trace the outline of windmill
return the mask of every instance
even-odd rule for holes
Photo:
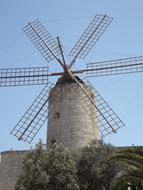
[[[120,128],[124,126],[124,124],[99,93],[92,85],[87,78],[81,78],[80,74],[86,73],[88,77],[108,76],[113,75],[141,72],[143,71],[143,56],[122,59],[91,63],[87,63],[87,67],[84,69],[73,70],[72,67],[78,58],[84,59],[105,31],[114,18],[105,15],[101,15],[97,14],[86,29],[69,54],[72,58],[69,63],[66,62],[59,36],[55,41],[38,19],[27,24],[23,29],[25,33],[43,56],[47,62],[54,60],[60,65],[63,70],[62,72],[49,73],[48,67],[16,68],[0,69],[0,87],[32,85],[46,85],[23,116],[12,130],[11,133],[20,140],[30,143],[34,138],[47,119],[48,119],[47,144],[57,141],[58,142],[62,142],[70,148],[79,148],[86,145],[94,139],[98,139],[115,132]],[[50,82],[48,78],[53,76],[57,76],[59,77],[55,85]]]

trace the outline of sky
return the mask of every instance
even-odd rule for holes
[[[47,63],[43,58],[24,33],[22,29],[28,22],[37,19],[39,19],[51,35],[55,38],[59,36],[64,49],[65,54],[67,55],[81,35],[92,19],[97,14],[106,14],[114,18],[113,21],[87,57],[83,60],[78,59],[75,68],[85,68],[87,63],[114,59],[138,56],[143,55],[143,0],[122,0],[118,1],[112,0],[62,0],[58,1],[54,0],[0,0],[0,68],[32,67],[33,66],[49,66],[50,71],[60,71],[58,65],[53,62]],[[115,134],[108,136],[105,141],[116,146],[122,146],[143,145],[143,103],[142,99],[143,95],[143,73],[137,73],[127,75],[113,76],[94,78],[89,79],[94,86],[100,93],[125,124],[125,127],[122,128]],[[28,148],[33,147],[41,138],[44,144],[46,140],[47,122],[44,125],[32,143],[28,144],[17,140],[14,136],[10,135],[10,132],[33,101],[38,95],[44,86],[28,86],[24,87],[5,87],[0,88],[0,151],[30,149]],[[49,78],[50,81],[55,82],[56,78]],[[69,60],[68,55],[66,57],[67,63]]]

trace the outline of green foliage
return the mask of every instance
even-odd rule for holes
[[[47,151],[46,159],[47,161],[46,166],[46,170],[49,175],[49,179],[48,188],[50,190],[77,190],[79,189],[78,182],[76,174],[77,172],[76,165],[76,161],[75,156],[70,150],[66,148],[62,145],[53,144]]]
[[[113,160],[124,163],[125,164],[130,167],[138,168],[142,168],[143,166],[143,148],[141,147],[130,147],[132,148],[122,149],[116,152],[116,155],[113,157],[112,158]]]
[[[120,170],[120,175],[117,179],[113,181],[112,185],[112,189],[115,190],[120,190],[124,189],[121,187],[126,187],[127,190],[127,186],[130,186],[131,189],[136,189],[135,187],[140,188],[138,189],[143,189],[142,186],[143,188],[143,148],[141,147],[131,147],[131,148],[120,150],[117,153],[116,151],[116,155],[111,158],[113,160],[121,165],[126,165],[126,167],[122,168],[121,172]]]
[[[45,189],[52,190],[78,190],[79,188],[77,179],[76,174],[76,161],[74,156],[72,152],[59,143],[59,145],[55,144],[48,148],[48,150],[44,150],[41,143],[39,143],[36,147],[36,149],[32,150],[26,154],[26,155],[23,160],[22,165],[22,171],[17,181],[15,188],[15,190],[47,190]]]
[[[80,185],[80,189],[85,190],[103,190],[103,188],[107,189],[108,190],[110,185],[111,180],[112,180],[116,173],[115,165],[113,161],[110,160],[110,157],[113,152],[113,147],[110,145],[105,144],[101,141],[92,143],[90,146],[84,148],[81,152],[80,158],[79,159],[78,170],[78,174]]]
[[[15,190],[104,190],[127,190],[129,185],[130,185],[131,190],[134,190],[136,186],[141,190],[143,185],[143,149],[134,147],[129,149],[117,149],[108,144],[106,144],[101,141],[97,141],[86,147],[75,153],[62,145],[54,143],[47,149],[43,149],[41,142],[37,145],[35,149],[28,152],[25,156],[22,163],[22,168],[21,173],[16,183]]]
[[[35,189],[43,190],[47,188],[47,185],[49,181],[49,177],[44,168],[45,167],[45,163],[44,161],[46,153],[43,149],[42,147],[42,143],[40,142],[36,147],[36,149],[29,151],[25,156],[22,162],[22,171],[17,181],[15,188],[15,190],[31,190]]]

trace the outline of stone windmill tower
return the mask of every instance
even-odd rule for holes
[[[0,69],[0,87],[14,86],[35,85],[46,85],[39,95],[20,120],[11,132],[15,136],[20,140],[30,143],[38,132],[46,120],[48,118],[47,144],[54,142],[62,142],[67,146],[74,149],[80,148],[88,144],[94,139],[98,139],[116,131],[124,125],[119,118],[95,88],[90,83],[87,79],[81,79],[80,74],[85,73],[86,72],[89,77],[103,76],[139,72],[143,72],[143,57],[135,57],[102,62],[98,63],[88,63],[87,68],[80,70],[73,70],[72,67],[78,58],[83,58],[87,55],[111,22],[112,18],[106,15],[96,15],[76,44],[71,51],[69,55],[73,57],[69,63],[66,62],[60,41],[58,37],[54,40],[38,19],[29,23],[24,27],[24,31],[29,38],[48,62],[54,59],[62,68],[62,72],[48,73],[48,67],[22,68],[16,68]],[[54,85],[47,79],[57,75],[59,77],[55,85]]]
[[[52,142],[61,142],[71,148],[80,148],[88,144],[93,140],[95,139],[99,139],[99,131],[96,125],[95,126],[96,118],[91,119],[87,112],[84,108],[82,104],[83,103],[81,98],[86,98],[80,88],[75,81],[69,78],[69,79],[64,78],[60,78],[57,83],[56,89],[54,94],[50,96],[49,101],[49,107],[55,105],[53,111],[49,116],[48,121],[47,140],[47,144],[51,143]],[[92,93],[91,89],[86,86],[83,81],[82,81],[78,78],[75,79],[81,81],[77,81],[82,84],[88,93],[88,95],[93,99],[91,100],[95,101],[94,96]],[[88,104],[89,114],[95,114],[96,111],[94,106],[91,103],[89,106]],[[88,102],[87,98],[86,100],[83,100]],[[54,88],[50,91],[54,90],[55,86]]]

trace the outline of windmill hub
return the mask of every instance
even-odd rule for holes
[[[71,77],[68,73],[65,73],[57,80],[56,85],[64,84],[75,83],[76,83],[75,79]],[[77,76],[74,77],[81,83],[85,83]]]

